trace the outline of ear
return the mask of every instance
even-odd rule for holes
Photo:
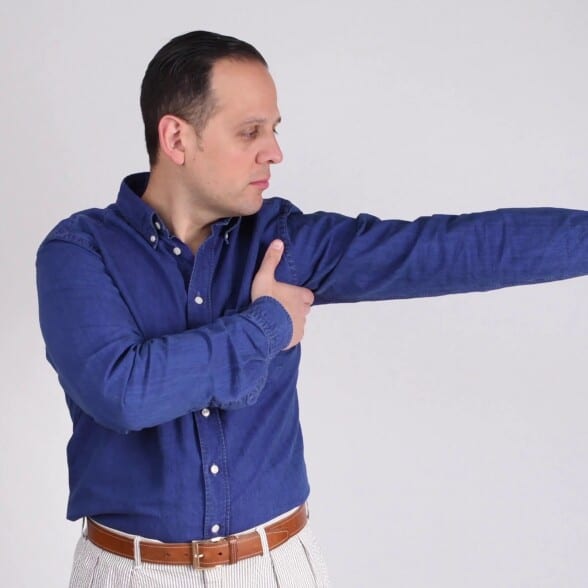
[[[184,120],[172,115],[164,115],[160,120],[158,125],[159,145],[160,152],[166,156],[177,165],[183,165],[185,161],[185,136],[187,124]]]

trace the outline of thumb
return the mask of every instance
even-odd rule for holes
[[[281,259],[284,247],[283,242],[278,239],[271,242],[265,254],[258,272],[268,275],[268,274],[273,278],[276,269]]]

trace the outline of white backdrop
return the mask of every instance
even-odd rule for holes
[[[588,4],[578,1],[395,1],[201,2],[82,2],[40,1],[0,4],[1,199],[4,222],[1,238],[3,327],[1,342],[4,409],[0,412],[2,586],[65,586],[80,525],[66,522],[67,475],[64,450],[71,429],[61,389],[46,361],[37,321],[33,258],[40,240],[59,219],[83,208],[110,204],[125,173],[147,169],[138,102],[139,87],[146,65],[157,49],[174,35],[199,28],[235,35],[255,44],[266,57],[277,82],[283,119],[279,138],[285,153],[268,194],[284,195],[307,211],[322,209],[408,219],[436,212],[453,213],[513,206],[549,205],[585,209],[588,204]],[[300,388],[314,528],[324,546],[335,587],[476,588],[588,587],[586,548],[588,541],[588,405],[585,374],[588,278],[566,282],[451,297],[316,308],[305,336]]]

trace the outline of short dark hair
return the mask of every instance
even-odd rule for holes
[[[145,130],[146,145],[151,166],[156,163],[159,146],[158,125],[162,117],[167,114],[177,116],[191,123],[198,132],[202,130],[214,110],[215,102],[210,90],[210,74],[216,61],[225,58],[237,60],[250,60],[259,62],[267,67],[267,63],[259,51],[249,44],[236,38],[205,31],[193,31],[174,38],[161,48],[148,65],[141,86],[140,104]]]

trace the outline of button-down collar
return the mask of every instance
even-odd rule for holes
[[[127,222],[140,233],[153,248],[157,248],[160,233],[170,238],[171,234],[163,220],[150,205],[143,201],[141,197],[145,192],[149,178],[149,173],[143,172],[127,176],[121,184],[117,200],[117,204],[121,213]],[[212,227],[213,235],[221,234],[226,244],[230,242],[230,234],[240,223],[240,217],[219,218]]]

